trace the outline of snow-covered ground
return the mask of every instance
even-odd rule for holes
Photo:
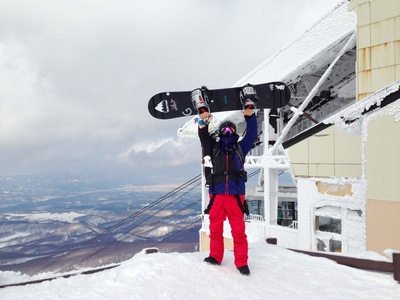
[[[10,219],[21,219],[33,221],[47,221],[51,220],[56,221],[62,221],[71,223],[77,221],[74,221],[75,219],[86,215],[84,214],[83,214],[75,212],[65,212],[63,213],[43,213],[21,214],[4,214],[5,218]]]
[[[150,254],[140,253],[116,268],[90,275],[79,275],[66,279],[62,278],[38,284],[0,289],[1,300],[32,299],[138,299],[208,299],[252,299],[325,299],[383,299],[388,300],[400,299],[400,284],[393,279],[393,274],[379,273],[351,268],[339,265],[327,259],[312,257],[261,242],[250,244],[249,249],[251,276],[242,276],[233,265],[233,252],[226,251],[224,260],[221,266],[213,266],[202,262],[207,253],[160,253]],[[39,276],[31,277],[11,272],[0,272],[0,285],[38,279]],[[49,278],[55,274],[46,274]]]

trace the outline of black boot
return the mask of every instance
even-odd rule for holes
[[[242,275],[250,275],[250,271],[248,266],[246,264],[245,266],[239,267],[237,268]]]
[[[219,262],[214,258],[210,256],[208,258],[207,256],[204,260],[204,262],[206,262],[213,265],[220,265],[221,263]]]

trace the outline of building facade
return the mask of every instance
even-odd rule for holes
[[[374,251],[384,255],[386,249],[400,250],[400,154],[400,40],[400,0],[353,0],[342,2],[291,45],[247,75],[236,84],[257,83],[279,80],[286,82],[292,90],[292,106],[301,107],[302,102],[310,102],[301,113],[288,106],[278,112],[277,132],[273,133],[270,124],[270,111],[266,110],[259,115],[263,130],[262,143],[247,162],[247,168],[262,168],[259,185],[251,196],[256,201],[263,202],[263,212],[254,213],[246,224],[250,242],[274,236],[280,246],[309,250],[355,254],[366,251]],[[288,197],[279,185],[278,174],[282,172],[291,173],[297,191]],[[294,116],[299,118],[284,137],[284,142],[276,147],[275,153],[262,147],[276,141]],[[206,215],[200,235],[200,251],[208,250],[208,221]],[[283,208],[291,208],[291,222],[281,222]],[[225,229],[226,249],[232,248],[229,225]],[[278,166],[269,162],[279,156],[288,158]],[[294,69],[280,68],[289,59]],[[329,77],[322,80],[325,72],[331,68]],[[313,41],[319,41],[318,46],[313,45]],[[352,39],[355,32],[356,38],[353,44]],[[204,206],[208,200],[205,194]],[[308,49],[310,43],[314,48]]]
[[[400,165],[400,158],[398,154],[400,131],[400,125],[398,113],[399,106],[398,102],[370,116],[365,120],[363,136],[365,136],[363,143],[364,176],[368,184],[367,193],[367,250],[381,252],[387,248],[400,249],[400,221],[398,217],[400,213],[400,177],[399,173]],[[400,1],[394,0],[352,0],[349,5],[349,10],[356,12],[358,17],[357,28],[357,98],[360,102],[366,97],[400,80]]]

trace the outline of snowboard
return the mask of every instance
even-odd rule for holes
[[[164,92],[156,94],[149,100],[148,109],[151,115],[158,119],[170,119],[198,114],[191,101],[191,91],[177,91],[175,92]],[[258,109],[274,109],[284,107],[289,103],[291,95],[289,89],[285,83],[281,82],[270,82],[261,84],[253,85],[257,92],[258,97],[257,106]],[[243,87],[232,87],[234,88],[212,89],[206,89],[206,92],[211,113],[216,112],[242,110],[243,108],[240,98],[240,93]]]

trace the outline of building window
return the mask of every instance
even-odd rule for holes
[[[318,251],[331,252],[342,252],[342,210],[340,207],[330,206],[320,207],[315,209],[315,237],[317,242],[316,246]]]
[[[317,249],[318,251],[329,252],[341,252],[342,250],[342,242],[338,240],[328,239],[330,240],[325,240],[317,239]]]
[[[342,228],[342,224],[341,219],[339,219],[331,217],[320,216],[316,216],[315,220],[316,228],[317,231],[329,232],[334,233],[341,234]]]
[[[295,221],[297,221],[298,217],[297,206],[297,202],[291,201],[279,201],[278,205],[277,224],[283,226],[289,226]]]
[[[250,214],[254,215],[258,215],[264,217],[264,201],[262,200],[247,200],[248,205]]]

